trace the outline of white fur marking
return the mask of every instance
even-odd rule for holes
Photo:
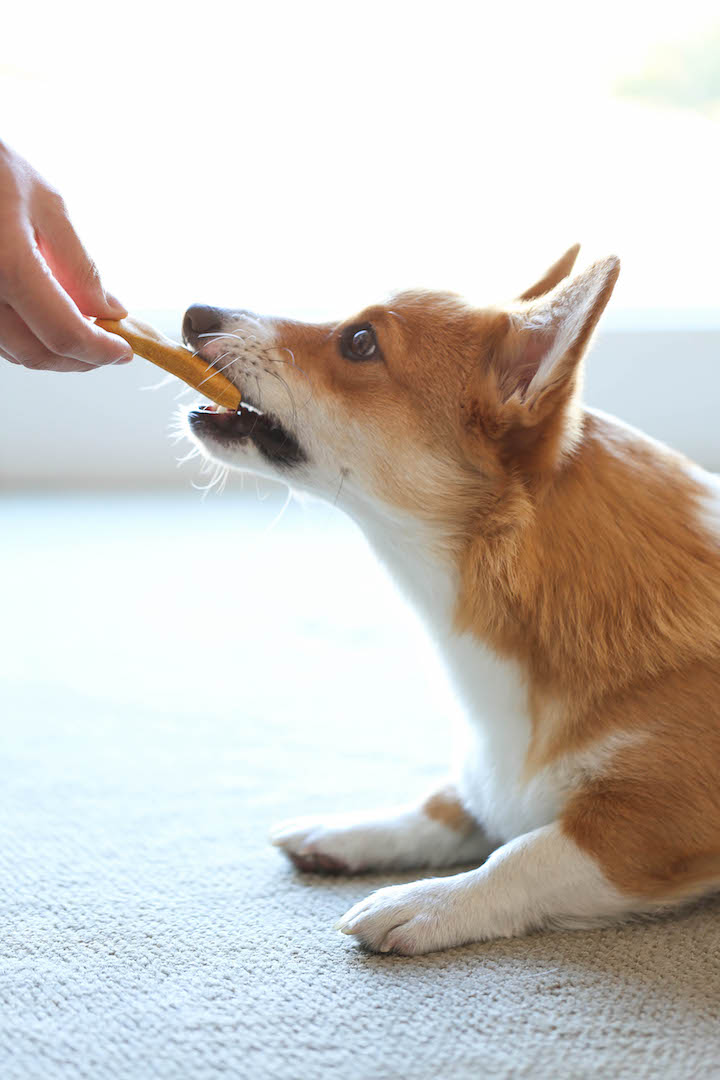
[[[423,614],[451,674],[469,723],[469,737],[457,782],[462,802],[482,825],[494,847],[556,820],[568,792],[591,771],[596,773],[629,738],[625,735],[613,736],[580,753],[560,760],[527,779],[525,769],[532,733],[526,684],[520,664],[500,657],[471,634],[458,635],[451,626],[458,581],[451,563],[444,561],[439,543],[414,519],[389,509],[384,514],[376,503],[371,516],[366,505],[357,516],[373,548]]]
[[[480,828],[468,834],[461,832],[427,816],[420,807],[403,807],[392,810],[360,814],[353,813],[330,815],[320,818],[307,817],[285,823],[275,828],[271,834],[271,842],[290,856],[307,861],[309,868],[317,856],[331,859],[348,873],[371,869],[429,866],[439,867],[483,860],[492,849]]]
[[[637,909],[630,898],[622,896],[606,879],[595,862],[553,823],[522,836],[499,848],[482,867],[462,874],[380,889],[350,909],[337,925],[339,930],[356,936],[372,950],[415,955],[467,943],[517,935],[545,926],[581,927],[611,921]]]

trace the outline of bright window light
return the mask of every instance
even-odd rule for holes
[[[14,28],[0,72],[3,136],[60,188],[110,288],[135,309],[182,309],[194,299],[301,316],[343,316],[395,288],[418,284],[455,289],[488,301],[517,290],[575,240],[583,242],[586,258],[616,250],[625,262],[615,306],[633,308],[718,309],[717,204],[720,169],[720,24],[716,2],[608,3],[592,11],[582,4],[378,3],[150,4],[131,0],[115,8],[114,22],[99,17],[97,5],[84,0],[69,5],[30,5],[14,13]]]

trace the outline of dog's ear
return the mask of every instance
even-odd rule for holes
[[[558,287],[540,300],[528,303],[510,314],[507,331],[495,348],[491,363],[496,373],[502,404],[513,400],[530,411],[537,410],[542,403],[572,377],[611,294],[619,273],[619,260],[613,256],[593,264],[577,277]]]
[[[520,295],[518,299],[522,301],[528,301],[536,299],[548,293],[562,280],[570,274],[577,258],[580,248],[580,244],[574,244],[554,263],[538,281]]]
[[[569,411],[566,407],[576,399],[580,383],[580,363],[594,329],[610,297],[619,273],[619,260],[614,256],[595,263],[573,279],[558,286],[547,295],[534,301],[520,303],[513,310],[498,313],[484,342],[483,358],[471,375],[461,405],[465,445],[471,449],[473,438],[479,436],[495,444],[503,458],[521,457],[540,450],[536,463],[539,468],[552,458],[566,429]]]

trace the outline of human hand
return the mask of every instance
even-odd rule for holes
[[[130,347],[121,339],[102,330],[84,316],[119,319],[128,314],[123,306],[103,289],[97,269],[76,235],[61,197],[24,159],[0,142],[0,355],[11,362],[31,368],[58,371],[87,371],[99,366],[129,361],[132,357]]]

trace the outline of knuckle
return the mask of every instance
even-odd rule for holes
[[[87,302],[91,298],[96,299],[99,295],[104,297],[99,274],[96,264],[81,248],[77,253],[73,273],[73,288],[77,291],[77,295],[85,298]]]
[[[97,267],[93,259],[87,258],[84,262],[81,272],[82,283],[87,287],[90,286],[95,287],[100,285],[100,275]]]

